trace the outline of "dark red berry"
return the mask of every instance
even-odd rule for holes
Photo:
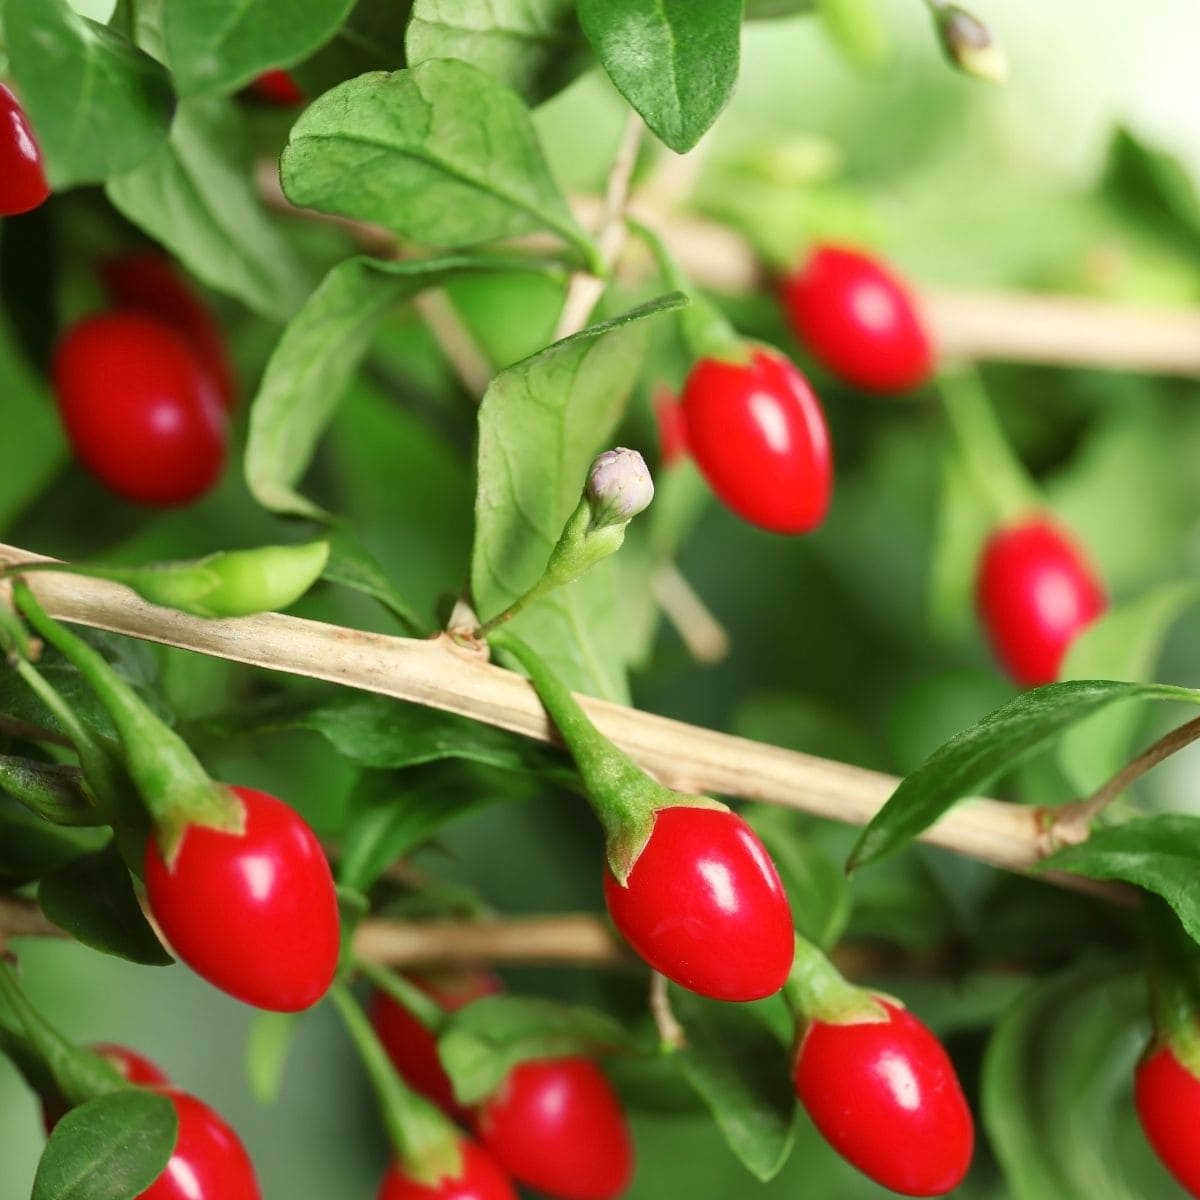
[[[660,387],[655,390],[653,404],[658,425],[660,457],[663,468],[669,468],[687,456],[686,426],[681,403],[667,387]]]
[[[250,92],[255,99],[267,104],[283,107],[293,107],[304,103],[306,98],[303,92],[290,74],[283,69],[273,69],[265,72],[256,78],[250,85]]]
[[[635,1164],[632,1137],[619,1099],[599,1068],[589,1059],[574,1057],[524,1062],[510,1071],[498,1091],[480,1107],[475,1121],[486,1148],[519,1183],[562,1200],[608,1200],[624,1192],[631,1180]]]
[[[909,289],[895,274],[872,256],[838,246],[819,245],[801,268],[783,280],[781,291],[786,312],[795,335],[829,371],[852,385],[868,391],[885,393],[901,391],[923,384],[933,371],[933,350]]]
[[[794,957],[794,929],[788,901],[775,866],[761,841],[743,819],[731,812],[691,807],[667,807],[656,812],[650,837],[623,887],[607,869],[603,885],[608,909],[619,931],[649,965],[683,987],[717,999],[739,1001],[759,999],[779,991],[786,979]]]
[[[274,1011],[297,1011],[309,1007],[325,994],[337,970],[339,951],[339,912],[330,868],[315,834],[297,813],[277,798],[248,788],[232,788],[245,806],[245,829],[240,835],[194,825],[186,829],[173,867],[166,866],[155,838],[148,840],[144,877],[151,911],[177,955],[206,980],[244,1002]]]
[[[466,1124],[469,1114],[455,1102],[452,1086],[438,1055],[435,1035],[404,1007],[383,992],[377,992],[372,1000],[370,1012],[372,1024],[399,1074],[409,1086],[435,1103],[450,1115]],[[453,1012],[470,1002],[501,990],[500,981],[488,971],[464,970],[434,977],[408,976],[409,980],[433,999],[447,1012]]]
[[[1135,1072],[1135,1106],[1146,1137],[1161,1162],[1190,1195],[1200,1198],[1200,1140],[1196,1137],[1200,1124],[1200,1079],[1183,1065],[1169,1046],[1163,1046],[1145,1056]]]
[[[53,373],[58,406],[69,440],[84,467],[115,492],[134,502],[157,506],[175,506],[194,500],[215,484],[224,466],[227,439],[226,418],[210,378],[186,343],[169,326],[147,316],[130,312],[115,312],[88,318],[72,327],[57,346]]]
[[[775,352],[757,349],[745,363],[708,358],[700,360],[687,378],[681,398],[688,449],[713,490],[726,505],[745,520],[773,532],[795,534],[810,531],[820,524],[828,511],[832,482],[832,465],[829,438],[821,406],[805,379],[789,360]]]
[[[215,1111],[195,1097],[173,1089],[161,1088],[161,1092],[171,1100],[178,1116],[178,1136],[175,1148],[162,1174],[136,1200],[260,1200],[261,1194],[252,1162],[237,1135]]]
[[[153,251],[140,251],[107,261],[100,268],[101,278],[108,296],[116,306],[146,314],[168,325],[189,344],[202,366],[210,375],[225,409],[232,410],[236,400],[236,384],[223,333],[211,311],[178,273],[167,258]]]
[[[878,1184],[909,1196],[937,1196],[958,1187],[970,1166],[974,1140],[973,1120],[953,1067],[943,1047],[923,1023],[893,1002],[881,1001],[889,1019],[841,1024],[812,1021],[801,1038],[794,1066],[794,1084],[798,1096],[818,1130],[839,1154]]]
[[[1042,516],[996,531],[984,546],[976,584],[976,601],[980,619],[995,654],[1010,676],[1022,686],[1031,687],[1057,681],[1066,651],[1077,635],[1106,609],[1105,595],[1082,550],[1064,532]]]
[[[109,1043],[100,1043],[88,1047],[92,1052],[105,1058],[125,1080],[138,1086],[149,1087],[168,1084],[169,1080],[165,1073],[155,1064],[143,1056],[125,1047]],[[66,1108],[52,1108],[43,1104],[43,1123],[48,1134],[66,1112]]]
[[[45,176],[41,152],[22,107],[9,89],[0,83],[0,216],[21,214],[39,206],[49,197],[50,189]]]
[[[457,1177],[442,1180],[432,1185],[423,1184],[406,1175],[399,1166],[394,1164],[384,1176],[377,1200],[517,1200],[516,1192],[506,1175],[487,1153],[472,1141],[464,1139],[461,1145],[463,1160],[462,1170]]]

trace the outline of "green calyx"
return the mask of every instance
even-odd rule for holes
[[[24,581],[17,578],[13,585],[14,602],[33,628],[76,667],[104,705],[119,733],[126,769],[157,828],[158,845],[169,868],[173,864],[187,826],[195,824],[240,835],[244,829],[244,807],[234,792],[210,779],[183,740],[158,719],[94,649],[47,616]],[[85,778],[92,783],[88,762],[81,757]]]
[[[1153,1046],[1167,1045],[1181,1065],[1200,1080],[1200,951],[1183,930],[1177,918],[1162,902],[1156,900],[1147,904],[1148,948],[1148,982],[1154,1030]]]
[[[51,570],[117,582],[130,588],[147,601],[204,618],[230,618],[286,608],[302,596],[322,575],[330,553],[330,542],[323,540],[296,545],[259,547],[255,549],[217,552],[197,560],[137,566],[80,565],[52,562],[21,564],[20,572]]]
[[[840,1025],[884,1022],[889,1017],[878,995],[849,983],[817,946],[796,934],[795,956],[784,994],[801,1034],[813,1022]]]
[[[427,1187],[436,1187],[442,1180],[460,1177],[462,1170],[462,1134],[434,1104],[406,1086],[400,1078],[362,1009],[344,983],[336,982],[328,993],[362,1061],[376,1095],[384,1125],[398,1160],[405,1174]]]
[[[110,1063],[101,1056],[73,1044],[46,1021],[26,997],[17,980],[13,964],[0,961],[0,997],[14,1021],[0,1021],[0,1048],[9,1056],[44,1099],[51,1101],[61,1098],[71,1107],[103,1095],[132,1087]]]
[[[629,875],[651,836],[657,811],[669,807],[696,807],[727,811],[727,806],[707,797],[677,792],[657,782],[597,730],[569,691],[531,648],[509,632],[492,634],[490,645],[515,659],[523,667],[576,763],[593,809],[605,832],[607,862],[618,883],[626,887]]]

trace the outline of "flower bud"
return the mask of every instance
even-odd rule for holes
[[[591,528],[596,529],[625,524],[648,507],[654,496],[653,481],[642,455],[635,450],[620,447],[603,453],[595,459],[591,467],[586,487],[586,496],[591,512]]]
[[[1005,82],[1008,76],[1008,61],[1002,47],[997,43],[988,27],[972,13],[953,4],[944,4],[936,7],[934,17],[940,40],[949,59],[963,72],[983,81],[997,84]]]

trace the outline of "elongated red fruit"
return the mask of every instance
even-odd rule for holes
[[[994,532],[983,549],[976,585],[976,601],[980,619],[995,655],[1012,678],[1025,688],[1057,681],[1064,656],[1073,640],[1106,609],[1106,600],[1100,584],[1082,550],[1065,533],[1045,517],[1037,517]]]
[[[457,1176],[443,1179],[433,1184],[425,1184],[414,1179],[397,1164],[391,1166],[383,1179],[377,1200],[517,1200],[517,1195],[509,1179],[488,1153],[472,1141],[465,1138],[461,1144],[462,1170]]]
[[[802,1035],[794,1063],[794,1084],[798,1096],[818,1130],[840,1155],[877,1183],[907,1196],[936,1196],[957,1188],[970,1166],[974,1141],[973,1121],[953,1067],[942,1046],[923,1023],[892,1001],[882,1001],[888,1020],[836,1024],[813,1020]]]
[[[339,913],[330,866],[313,831],[294,810],[272,795],[246,788],[234,787],[245,808],[245,828],[240,835],[194,825],[186,828],[174,865],[168,867],[153,836],[146,844],[145,879],[150,909],[177,955],[208,982],[249,1004],[273,1011],[299,1011],[319,1001],[333,981],[339,958]]]
[[[829,439],[823,411],[807,381],[790,361],[773,350],[755,349],[745,362],[706,358],[699,361],[688,376],[681,397],[687,448],[714,492],[731,510],[749,522],[775,533],[798,534],[817,528],[829,508],[833,471]]]
[[[784,279],[781,289],[785,310],[795,335],[831,372],[851,385],[868,391],[886,393],[908,390],[925,382],[933,370],[933,349],[907,285],[877,258],[845,247],[819,244],[799,270]]]
[[[82,464],[112,491],[136,503],[166,508],[197,499],[217,482],[223,468],[227,446],[226,417],[210,377],[187,344],[168,325],[138,312],[112,312],[88,318],[71,327],[56,349],[52,374],[59,411],[70,443]]]
[[[249,90],[254,98],[264,103],[281,107],[293,107],[304,103],[306,98],[296,81],[287,71],[280,69],[271,69],[258,76],[251,84]]]
[[[1200,1198],[1200,1140],[1196,1137],[1200,1124],[1200,1079],[1183,1065],[1169,1046],[1163,1046],[1144,1056],[1135,1073],[1135,1105],[1142,1128],[1149,1143],[1164,1166],[1190,1195]]]
[[[479,1108],[476,1125],[488,1151],[521,1183],[560,1200],[612,1200],[627,1190],[635,1165],[632,1139],[621,1103],[600,1069],[586,1057],[568,1057],[524,1062],[511,1070],[496,1093]]]
[[[11,91],[0,83],[0,216],[17,215],[37,208],[48,198],[50,191],[45,175],[41,152],[23,109]]]
[[[741,817],[729,811],[679,806],[659,809],[648,841],[623,887],[606,868],[603,887],[609,912],[622,935],[652,967],[683,987],[720,1000],[747,1001],[771,995],[785,983],[794,955],[794,929],[788,900],[776,869],[762,842]]]

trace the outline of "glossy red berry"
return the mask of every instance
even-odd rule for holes
[[[940,1043],[922,1022],[894,1003],[883,1000],[887,1021],[844,1024],[811,1021],[800,1042],[794,1066],[795,1091],[818,1130],[839,1154],[874,1181],[906,1196],[936,1196],[950,1191],[962,1181],[970,1165],[974,1140],[973,1120],[951,1062]]]
[[[49,196],[50,189],[45,176],[41,152],[23,109],[11,91],[0,83],[0,216],[15,215],[29,211],[41,205]]]
[[[908,287],[894,274],[874,257],[840,246],[824,245],[817,247],[802,267],[783,281],[781,291],[786,312],[796,337],[834,374],[854,386],[872,392],[891,393],[924,384],[933,370],[933,350]]]
[[[660,387],[654,393],[653,404],[658,427],[661,465],[668,469],[687,456],[687,438],[685,420],[681,403],[668,388]]]
[[[186,828],[174,865],[168,869],[154,837],[148,841],[145,863],[145,880],[150,910],[178,956],[206,980],[246,1003],[274,1011],[297,1011],[315,1004],[329,988],[337,968],[339,952],[339,912],[329,864],[313,831],[294,810],[273,796],[247,788],[234,787],[245,807],[245,829],[240,835],[194,825]]]
[[[1196,1137],[1200,1123],[1200,1080],[1180,1062],[1169,1046],[1163,1046],[1145,1056],[1135,1072],[1135,1105],[1144,1134],[1161,1162],[1190,1195],[1200,1198],[1200,1140]]]
[[[250,85],[250,92],[255,99],[267,104],[283,107],[293,107],[304,103],[306,97],[294,79],[287,71],[280,69],[273,69],[265,72],[256,78]]]
[[[588,1058],[570,1057],[525,1062],[512,1069],[498,1090],[479,1109],[475,1120],[485,1147],[519,1183],[562,1200],[606,1200],[621,1195],[631,1182],[634,1166],[633,1140],[620,1102],[601,1070]]]
[[[176,1110],[178,1121],[178,1135],[175,1148],[162,1174],[136,1200],[260,1200],[261,1194],[252,1162],[237,1135],[213,1109],[194,1097],[173,1089],[161,1088],[162,1093],[170,1099]]]
[[[489,1155],[474,1142],[466,1139],[461,1143],[463,1159],[462,1170],[457,1177],[442,1180],[432,1186],[418,1182],[405,1174],[399,1166],[394,1164],[385,1175],[378,1196],[378,1200],[517,1200],[517,1195],[508,1177]]]
[[[447,1113],[465,1124],[470,1115],[455,1102],[452,1085],[439,1059],[435,1035],[404,1007],[383,992],[376,992],[372,1000],[370,1011],[371,1021],[395,1068],[408,1086],[430,1099]],[[447,1012],[453,1012],[470,1002],[501,990],[500,981],[488,971],[465,970],[432,977],[409,976],[409,980],[424,991]]]
[[[210,375],[225,410],[232,410],[236,400],[236,384],[223,333],[212,312],[163,255],[153,251],[142,251],[127,254],[104,263],[99,270],[107,295],[117,307],[144,313],[169,326],[188,343],[203,368]]]
[[[832,484],[831,450],[823,410],[806,380],[790,361],[775,352],[756,349],[746,363],[708,358],[699,361],[686,379],[681,398],[688,450],[714,491],[726,505],[745,520],[773,532],[796,534],[812,530],[822,522],[828,509]]]
[[[1030,688],[1058,679],[1062,661],[1071,642],[1107,607],[1103,590],[1081,549],[1050,521],[1040,517],[996,531],[983,548],[976,585],[976,601],[980,619],[996,656],[1015,682]]]
[[[779,991],[786,979],[794,957],[794,931],[789,903],[776,869],[762,842],[742,818],[731,812],[680,806],[657,810],[652,831],[623,888],[606,868],[604,886],[607,907],[619,931],[649,965],[683,987],[717,999],[733,1001],[755,1000]]]
[[[170,327],[141,313],[115,312],[84,319],[66,334],[56,349],[53,373],[59,411],[72,446],[84,466],[111,490],[134,502],[157,506],[174,506],[194,500],[215,484],[224,466],[227,439],[226,418],[213,384],[186,343]]]

